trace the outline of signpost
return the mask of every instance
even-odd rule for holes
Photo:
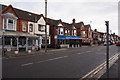
[[[45,21],[46,19],[45,26],[45,52],[47,52],[47,0],[45,0]]]
[[[109,78],[109,21],[105,21],[106,28],[107,32],[107,38],[106,36],[107,40],[106,53],[106,68],[107,78]]]

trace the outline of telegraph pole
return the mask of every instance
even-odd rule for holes
[[[109,78],[109,21],[105,21],[107,33],[107,40],[106,53],[106,68],[107,78]]]
[[[47,0],[45,0],[45,52],[47,52]]]

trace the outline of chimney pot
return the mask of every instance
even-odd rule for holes
[[[73,19],[73,23],[75,23],[75,19]]]

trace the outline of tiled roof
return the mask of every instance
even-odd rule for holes
[[[57,25],[60,20],[56,20],[48,18],[47,19],[47,23],[49,24],[53,24],[51,25],[57,26]]]
[[[13,9],[20,19],[22,19],[34,21],[38,19],[40,15],[38,14],[37,14],[30,12],[22,10],[15,8],[13,8]],[[1,7],[2,5],[2,10],[3,10],[8,7],[8,6],[0,4]]]
[[[75,28],[81,28],[83,22],[81,22],[73,24],[77,27]]]
[[[71,28],[72,25],[68,23],[64,22],[61,23],[63,23],[63,27],[67,28]]]
[[[85,25],[85,30],[88,30],[90,25]]]

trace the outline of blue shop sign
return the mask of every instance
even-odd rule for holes
[[[79,37],[75,36],[67,36],[61,35],[57,35],[57,39],[79,39]]]

